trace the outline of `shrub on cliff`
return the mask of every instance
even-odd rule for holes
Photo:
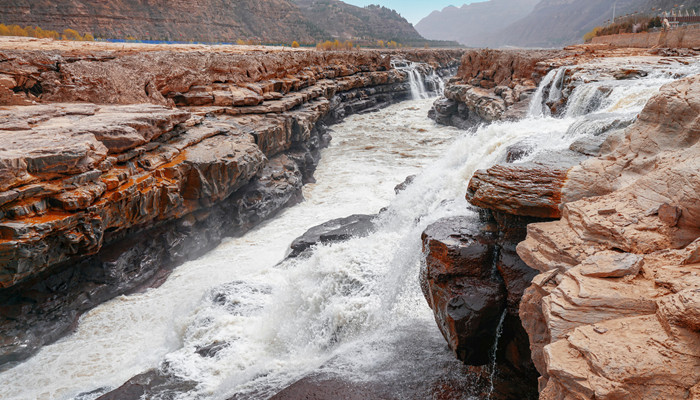
[[[45,30],[39,27],[35,27],[27,26],[23,28],[17,25],[13,25],[7,26],[3,24],[0,24],[0,36],[17,36],[41,38],[49,38],[57,40],[61,39],[66,40],[82,40],[93,41],[94,37],[89,32],[82,36],[75,30],[71,29],[65,29],[62,35],[59,32],[51,30]]]
[[[583,37],[584,42],[587,43],[591,42],[594,37],[599,36],[599,32],[604,28],[600,27],[595,27],[590,32],[586,33]]]
[[[64,30],[62,35],[62,39],[65,40],[81,41],[83,39],[81,35],[75,30],[69,28]]]
[[[300,46],[300,45],[297,41],[293,41],[291,45],[292,48],[299,48]]]

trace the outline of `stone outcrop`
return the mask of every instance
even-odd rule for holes
[[[583,398],[659,398],[689,399],[697,397],[700,380],[700,333],[697,322],[700,287],[697,210],[699,204],[697,175],[698,159],[697,139],[700,77],[694,76],[667,85],[647,105],[636,122],[621,136],[611,136],[605,144],[612,150],[602,156],[588,160],[571,170],[562,191],[562,220],[529,225],[527,239],[518,246],[518,253],[527,264],[540,271],[523,298],[520,313],[530,337],[534,363],[541,374],[541,399]]]
[[[430,115],[438,123],[455,126],[465,129],[483,123],[487,123],[506,118],[513,119],[524,115],[530,95],[535,91],[540,80],[553,66],[544,62],[563,54],[561,51],[540,50],[534,51],[475,49],[467,51],[464,55],[457,75],[447,85],[443,99],[438,100]]]
[[[291,252],[286,256],[292,258],[298,257],[304,254],[314,246],[318,244],[325,244],[347,240],[353,237],[364,237],[376,229],[373,220],[377,215],[354,214],[349,217],[334,219],[313,227],[308,230],[301,236],[295,239],[290,246]]]
[[[330,139],[325,127],[354,113],[375,109],[410,97],[407,72],[391,68],[393,54],[377,52],[268,52],[242,54],[223,46],[221,52],[181,50],[106,51],[110,45],[97,44],[71,51],[0,49],[0,76],[7,85],[0,87],[0,138],[0,204],[0,363],[20,360],[65,333],[82,312],[114,296],[161,282],[172,268],[182,262],[205,253],[225,237],[243,233],[287,205],[300,201],[302,184],[312,181],[320,150]],[[404,57],[446,68],[461,52],[411,51]]]
[[[523,292],[537,272],[525,265],[515,253],[515,245],[524,238],[525,225],[542,219],[511,216],[504,213],[483,210],[479,218],[471,217],[455,217],[438,220],[423,232],[422,238],[425,257],[420,276],[421,287],[429,305],[433,310],[437,324],[450,347],[458,358],[467,364],[479,366],[497,364],[498,370],[494,398],[536,398],[536,384],[537,374],[530,360],[529,342],[518,317],[518,308]]]

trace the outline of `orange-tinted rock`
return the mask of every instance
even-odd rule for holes
[[[533,163],[496,165],[486,170],[476,171],[469,183],[467,195],[469,202],[477,206],[514,215],[547,218],[556,218],[560,216],[559,206],[561,202],[561,190],[565,182],[567,173],[571,166],[561,162],[552,164],[532,162]]]

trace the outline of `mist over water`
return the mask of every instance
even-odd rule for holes
[[[530,116],[518,122],[499,122],[467,132],[437,125],[426,117],[434,99],[410,100],[371,114],[353,116],[332,127],[333,142],[324,152],[315,176],[318,182],[304,186],[304,202],[290,208],[240,238],[229,238],[207,255],[178,267],[161,287],[112,300],[83,315],[75,333],[43,349],[27,361],[0,374],[3,399],[68,399],[99,388],[116,388],[134,375],[156,367],[196,384],[196,389],[183,393],[162,393],[161,398],[193,399],[266,398],[308,374],[321,374],[359,382],[397,382],[397,397],[411,398],[417,393],[429,393],[442,376],[469,379],[446,346],[420,290],[418,280],[421,257],[420,233],[431,223],[445,216],[475,215],[464,198],[468,181],[474,171],[504,160],[509,146],[525,143],[534,150],[524,160],[537,160],[542,153],[566,150],[575,140],[600,134],[612,118],[632,120],[660,86],[690,71],[679,66],[626,83],[609,79],[579,85],[572,94],[566,114],[555,119],[540,108],[546,96],[536,94]],[[283,261],[291,241],[316,224],[357,213],[373,214],[386,207],[376,219],[377,230],[368,236],[316,247],[311,256]],[[412,184],[396,196],[393,187],[410,174],[419,174]],[[615,86],[600,98],[586,94],[590,85]],[[220,350],[211,357],[202,356],[197,350],[216,344]],[[543,86],[556,83],[558,70],[543,80]]]

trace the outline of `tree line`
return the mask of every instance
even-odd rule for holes
[[[48,38],[58,40],[89,41],[94,41],[93,35],[89,33],[86,33],[82,35],[77,31],[73,29],[66,29],[62,32],[51,30],[45,30],[37,26],[37,27],[26,26],[24,28],[18,25],[9,25],[9,26],[0,23],[0,36],[16,36],[40,38]]]

